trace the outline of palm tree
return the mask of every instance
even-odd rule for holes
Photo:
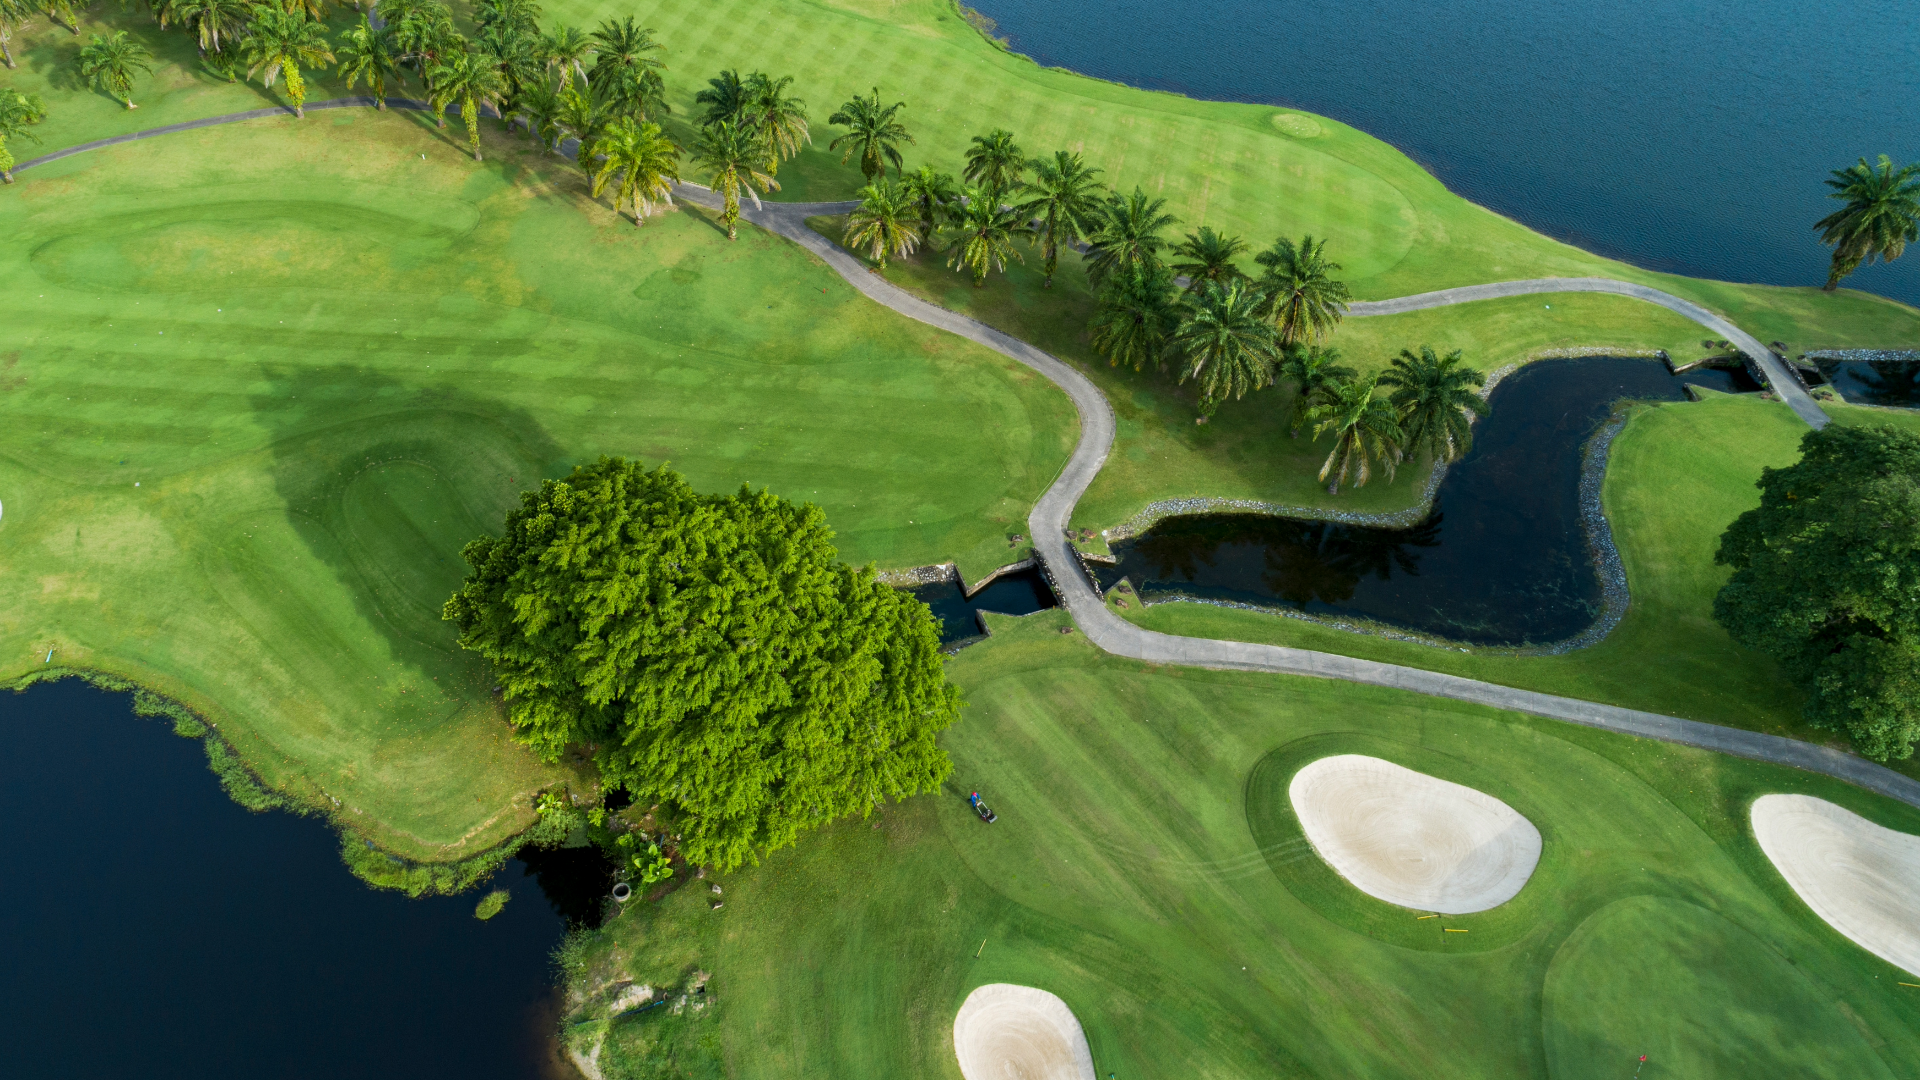
[[[516,29],[504,22],[496,22],[484,27],[475,40],[479,55],[504,77],[504,89],[499,98],[500,111],[503,117],[510,112],[521,94],[531,87],[544,82],[546,66],[539,52],[537,37],[533,34]]]
[[[1824,183],[1834,189],[1828,197],[1845,202],[1845,207],[1815,224],[1814,228],[1822,231],[1822,241],[1834,247],[1830,275],[1823,289],[1835,291],[1840,280],[1877,257],[1889,263],[1901,256],[1906,244],[1920,239],[1920,163],[1912,163],[1896,169],[1887,154],[1879,157],[1877,170],[1862,157],[1855,166],[1833,172],[1833,178]]]
[[[754,132],[748,127],[732,121],[721,121],[701,129],[693,149],[693,162],[708,173],[710,187],[724,197],[722,217],[730,240],[737,239],[737,222],[740,216],[739,195],[743,187],[758,210],[762,205],[752,186],[757,183],[765,191],[777,190],[779,185],[772,176],[762,170],[763,161]]]
[[[166,17],[194,27],[199,51],[203,55],[221,53],[225,47],[244,35],[247,24],[254,16],[255,6],[252,0],[177,0],[163,9]]]
[[[1095,352],[1107,358],[1113,366],[1127,365],[1137,371],[1150,363],[1157,369],[1163,365],[1172,335],[1180,322],[1172,271],[1163,266],[1143,265],[1117,271],[1105,280],[1098,297],[1098,306],[1090,327],[1090,342]]]
[[[1390,401],[1400,414],[1403,452],[1410,455],[1424,447],[1436,462],[1452,462],[1465,454],[1472,445],[1471,417],[1488,415],[1489,403],[1477,390],[1485,383],[1483,373],[1461,364],[1462,354],[1458,349],[1441,358],[1430,346],[1422,345],[1419,354],[1403,349],[1388,371],[1379,377],[1379,385],[1395,387]]]
[[[131,38],[126,31],[117,31],[109,36],[94,35],[88,44],[81,49],[78,59],[80,73],[90,85],[122,101],[127,109],[137,108],[131,97],[132,82],[136,74],[151,72],[151,56],[146,48]]]
[[[667,111],[660,73],[666,65],[653,54],[662,48],[654,39],[652,28],[640,28],[630,15],[620,21],[604,20],[593,35],[599,49],[589,80],[596,92],[626,115],[643,122],[664,115]]]
[[[380,6],[381,16],[394,35],[394,49],[403,61],[410,62],[424,83],[427,70],[446,53],[465,48],[456,30],[449,8],[440,0],[385,0]]]
[[[1086,166],[1078,153],[1057,150],[1053,162],[1038,158],[1028,164],[1034,176],[1027,186],[1028,196],[1019,209],[1030,219],[1038,218],[1035,232],[1043,253],[1044,288],[1050,288],[1057,266],[1059,247],[1080,242],[1092,230],[1100,208],[1100,193],[1103,189],[1094,176],[1102,170]]]
[[[923,165],[914,173],[905,174],[902,183],[903,192],[912,202],[918,213],[920,235],[923,239],[932,236],[937,224],[945,215],[946,208],[960,195],[952,175],[935,171],[931,166]]]
[[[746,81],[745,113],[762,148],[764,160],[770,172],[776,173],[779,163],[798,155],[801,143],[811,143],[805,101],[786,93],[794,79],[791,75],[775,79],[756,71]]]
[[[79,35],[78,17],[72,0],[38,0],[38,8],[48,16],[50,20],[61,24],[75,36]]]
[[[976,185],[1010,191],[1019,186],[1026,167],[1026,161],[1011,132],[1003,129],[996,129],[985,136],[975,136],[965,156],[964,180]]]
[[[557,150],[563,134],[562,120],[565,114],[566,99],[564,93],[540,81],[530,87],[516,103],[513,115],[523,123],[531,136],[535,137],[545,151],[550,153]]]
[[[7,146],[8,140],[18,136],[39,143],[39,138],[27,129],[45,119],[46,109],[38,95],[23,94],[11,88],[0,88],[0,179],[9,184],[15,182],[12,171],[15,161]]]
[[[1210,280],[1188,295],[1183,303],[1181,323],[1173,335],[1171,347],[1181,361],[1181,382],[1197,377],[1203,392],[1203,411],[1210,415],[1220,400],[1230,395],[1237,400],[1247,392],[1270,384],[1278,352],[1278,338],[1273,328],[1259,313],[1262,296],[1245,281],[1232,280],[1224,285]]]
[[[701,121],[704,126],[725,121],[738,121],[746,109],[748,94],[746,84],[735,70],[725,69],[717,76],[708,80],[708,89],[699,91],[695,97],[695,104],[706,106],[706,112]]]
[[[592,151],[582,149],[582,162],[596,156],[604,158],[592,186],[592,196],[598,198],[616,172],[620,177],[613,201],[617,213],[620,206],[629,201],[634,205],[634,224],[640,228],[651,211],[652,200],[659,199],[672,206],[671,186],[679,180],[679,149],[663,134],[659,125],[651,122],[636,122],[632,117],[622,117],[614,122]]]
[[[450,53],[428,72],[429,101],[442,127],[446,108],[457,101],[468,132],[470,148],[476,162],[482,160],[478,124],[478,105],[497,101],[507,90],[506,79],[486,54],[471,49]]]
[[[343,32],[338,47],[338,70],[344,76],[347,89],[352,89],[363,79],[376,99],[377,107],[383,111],[386,107],[388,79],[398,83],[402,82],[402,70],[394,50],[392,30],[387,27],[374,28],[370,16],[363,14],[362,21]]]
[[[480,28],[502,27],[520,34],[532,35],[538,32],[537,22],[540,10],[535,0],[477,0],[474,6],[476,23]]]
[[[1295,344],[1283,347],[1277,374],[1293,383],[1296,391],[1289,420],[1290,437],[1297,439],[1301,428],[1306,424],[1311,408],[1320,402],[1323,388],[1334,381],[1354,378],[1355,371],[1339,364],[1340,354],[1335,348]]]
[[[906,106],[903,101],[882,107],[876,86],[870,98],[855,96],[829,117],[829,123],[848,127],[850,131],[832,140],[828,149],[838,148],[843,142],[849,146],[840,163],[857,154],[862,172],[869,182],[890,164],[899,172],[904,169],[898,146],[902,143],[913,145],[915,140],[894,116]]]
[[[18,68],[10,49],[11,41],[16,34],[24,30],[37,10],[36,0],[0,0],[0,59],[4,59],[5,66],[10,69]]]
[[[1160,231],[1177,223],[1179,218],[1163,212],[1165,199],[1150,200],[1137,185],[1132,195],[1123,197],[1114,193],[1102,208],[1089,242],[1087,257],[1089,281],[1097,287],[1112,273],[1131,266],[1160,266],[1160,252],[1167,246]]]
[[[1185,240],[1173,247],[1172,253],[1178,261],[1173,264],[1174,271],[1189,278],[1188,291],[1197,290],[1204,281],[1224,284],[1234,280],[1247,281],[1249,277],[1232,261],[1247,250],[1247,244],[1238,237],[1224,236],[1204,225],[1196,233],[1188,233]]]
[[[1390,480],[1401,457],[1400,443],[1401,435],[1398,413],[1386,396],[1377,393],[1377,377],[1334,381],[1323,387],[1321,401],[1313,406],[1307,417],[1315,423],[1314,436],[1332,433],[1336,442],[1318,476],[1324,482],[1331,473],[1335,478],[1328,491],[1334,494],[1352,473],[1357,486],[1362,486],[1371,478],[1372,462],[1378,460],[1384,465]]]
[[[326,0],[276,0],[282,10],[288,13],[303,14],[312,21],[325,24],[325,6]]]
[[[924,236],[913,223],[914,203],[905,188],[884,176],[859,190],[861,203],[849,216],[842,242],[852,249],[862,250],[884,270],[889,255],[905,256],[911,254]]]
[[[974,287],[983,287],[988,270],[1003,271],[1008,258],[1023,261],[1014,245],[1014,239],[1023,226],[1020,210],[1004,204],[1003,192],[995,188],[972,187],[965,191],[960,205],[952,209],[950,226],[953,239],[948,266],[957,270],[964,267],[972,272]]]
[[[575,27],[561,26],[542,35],[538,44],[538,53],[551,71],[557,71],[559,79],[558,90],[563,92],[571,88],[575,77],[584,85],[587,80],[585,58],[595,52],[596,47],[593,38]]]
[[[1306,236],[1298,246],[1285,237],[1278,239],[1272,248],[1257,255],[1255,261],[1266,269],[1259,284],[1268,297],[1267,313],[1276,322],[1283,344],[1321,341],[1331,334],[1343,316],[1351,299],[1347,286],[1330,275],[1342,267],[1326,258],[1325,243]]]
[[[593,174],[596,148],[609,129],[615,118],[609,108],[582,88],[577,87],[562,92],[558,126],[563,133],[571,136],[577,141],[576,162],[590,178]]]
[[[260,77],[264,87],[269,88],[284,74],[286,81],[286,93],[293,106],[297,118],[304,118],[304,98],[305,86],[300,67],[318,68],[336,59],[328,46],[324,25],[309,19],[304,12],[287,12],[267,8],[260,10],[245,41],[246,54],[249,65],[248,78]]]

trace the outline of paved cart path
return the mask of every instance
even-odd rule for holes
[[[1115,436],[1115,419],[1105,396],[1078,370],[1029,344],[968,317],[917,298],[872,272],[860,259],[806,226],[807,217],[848,212],[855,202],[746,205],[742,217],[813,252],[866,296],[898,313],[984,345],[1041,373],[1071,397],[1081,420],[1080,440],[1062,471],[1031,512],[1028,525],[1039,553],[1073,622],[1102,650],[1144,662],[1305,675],[1408,690],[1786,765],[1832,776],[1919,807],[1920,782],[1852,754],[1791,739],[1510,687],[1416,668],[1285,647],[1167,635],[1139,628],[1108,610],[1067,537],[1071,511],[1103,466]],[[1774,388],[1810,424],[1823,427],[1827,419],[1770,351],[1726,320],[1690,302],[1647,287],[1598,277],[1530,280],[1466,287],[1353,305],[1352,315],[1366,317],[1509,296],[1574,292],[1608,292],[1654,303],[1679,313],[1735,343],[1758,362]],[[17,170],[87,150],[155,135],[286,113],[286,109],[270,109],[179,124],[69,148],[18,166]],[[720,197],[698,185],[680,184],[675,193],[690,202],[716,209]],[[308,105],[309,109],[371,106],[371,98],[348,98]],[[389,98],[391,108],[425,108],[421,103]]]

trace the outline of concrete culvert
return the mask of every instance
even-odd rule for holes
[[[620,882],[615,884],[612,890],[612,896],[617,902],[624,903],[628,901],[632,895],[632,890],[629,884],[625,882]]]

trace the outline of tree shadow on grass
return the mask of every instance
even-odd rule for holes
[[[519,408],[425,377],[415,382],[359,367],[300,367],[287,365],[267,371],[268,389],[253,400],[254,413],[273,434],[271,476],[291,528],[312,554],[331,569],[362,620],[384,636],[394,657],[421,670],[459,669],[473,687],[490,683],[483,661],[458,649],[455,629],[440,618],[441,607],[466,575],[461,547],[483,534],[497,535],[520,493],[567,469],[562,451],[533,417]]]

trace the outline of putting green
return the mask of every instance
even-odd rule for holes
[[[1726,1046],[1700,1046],[1672,1062],[1739,1062],[1760,1023],[1789,1016],[1796,1031],[1746,1076],[1879,1077],[1920,1056],[1920,998],[1891,987],[1891,969],[1828,928],[1790,893],[1745,831],[1745,804],[1766,790],[1817,791],[1892,827],[1920,822],[1920,812],[1809,774],[1404,693],[1302,678],[1148,667],[1099,654],[1056,613],[992,621],[997,637],[960,653],[951,666],[971,705],[943,740],[957,766],[947,790],[835,828],[722,881],[725,908],[710,911],[707,882],[694,882],[655,906],[632,905],[589,945],[577,984],[589,989],[623,978],[674,986],[691,970],[711,972],[719,995],[705,1033],[736,1076],[956,1077],[949,1035],[957,1009],[977,985],[1039,985],[1062,998],[1084,1027],[1098,1076],[1432,1077],[1535,1077],[1560,1076],[1562,1056],[1666,1049],[1680,1021],[1729,1032]],[[1500,909],[1434,921],[1363,895],[1314,856],[1287,809],[1287,784],[1299,764],[1339,752],[1373,755],[1496,796],[1539,826],[1545,847],[1528,887]],[[1641,934],[1648,945],[1625,961],[1657,977],[1664,942],[1685,943],[1696,987],[1739,987],[1726,997],[1646,988],[1675,1015],[1667,1029],[1648,1025],[1654,1007],[1560,974]],[[636,1016],[610,1025],[611,1076],[625,1075],[626,1053],[668,1037],[671,1025]],[[1689,923],[1661,937],[1667,911],[1711,909],[1715,937]],[[976,788],[990,798],[1000,821],[980,824],[964,800]],[[1588,952],[1589,926],[1614,934]]]
[[[483,666],[458,650],[439,608],[463,574],[461,545],[498,525],[519,491],[604,453],[671,461],[704,490],[756,484],[825,507],[845,559],[896,568],[956,557],[971,577],[1009,560],[1008,539],[1064,460],[1077,426],[1064,395],[1012,361],[879,309],[788,243],[750,229],[732,244],[702,216],[674,213],[638,230],[582,197],[578,176],[512,151],[477,169],[412,116],[353,112],[344,126],[269,120],[143,142],[54,163],[0,199],[0,404],[0,679],[70,665],[126,676],[209,714],[267,779],[411,857],[448,857],[490,846],[528,821],[527,792],[568,777],[510,745]]]

